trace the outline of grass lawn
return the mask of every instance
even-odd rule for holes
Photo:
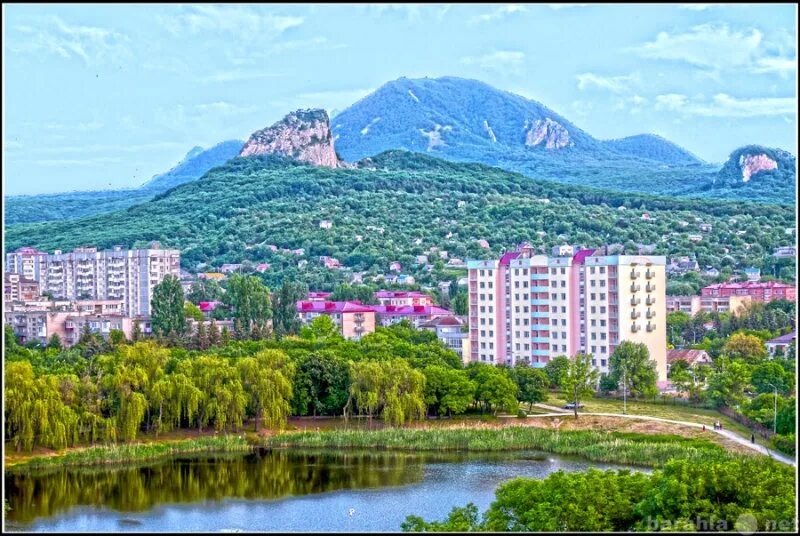
[[[749,438],[751,434],[750,429],[713,409],[697,408],[684,404],[655,403],[629,400],[627,404],[627,413],[631,415],[646,415],[661,418],[694,422],[705,424],[709,427],[713,427],[714,422],[718,420],[724,428]],[[623,400],[592,398],[580,401],[585,406],[581,412],[623,413]],[[544,403],[562,408],[567,402],[561,393],[551,393]],[[769,442],[756,435],[756,443],[769,447]]]

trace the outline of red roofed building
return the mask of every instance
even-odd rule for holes
[[[734,296],[750,296],[753,301],[762,302],[767,302],[780,299],[792,301],[796,301],[796,287],[788,284],[773,281],[763,282],[749,282],[722,283],[710,285],[701,290],[701,296],[721,297]]]
[[[374,296],[380,305],[389,305],[400,306],[405,305],[409,306],[426,305],[434,305],[432,296],[416,291],[387,291],[383,290],[375,292]]]
[[[417,327],[421,324],[441,316],[447,316],[452,315],[451,311],[434,305],[416,305],[410,306],[406,305],[402,306],[388,305],[375,305],[371,308],[376,312],[380,325],[387,326],[397,323],[403,320],[408,320],[413,326]]]
[[[330,292],[308,292],[308,301],[326,301],[331,294]]]
[[[365,335],[375,331],[375,312],[372,307],[355,302],[347,302],[313,301],[308,300],[296,302],[296,309],[303,323],[309,323],[319,315],[328,315],[335,324],[339,326],[341,335],[347,339],[358,340]]]

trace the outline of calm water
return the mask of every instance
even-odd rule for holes
[[[32,473],[6,473],[4,482],[11,509],[7,516],[6,529],[21,531],[284,531],[398,531],[407,515],[419,515],[426,519],[443,519],[453,507],[473,502],[483,511],[492,502],[497,485],[516,476],[541,478],[558,469],[577,471],[591,467],[604,468],[620,467],[532,452],[496,453],[428,454],[377,452],[285,451],[279,450],[251,454],[182,459],[122,468],[65,468]]]

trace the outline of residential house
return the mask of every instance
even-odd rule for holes
[[[327,256],[320,256],[319,259],[324,266],[329,269],[338,269],[342,267],[339,260],[335,258]]]
[[[296,308],[302,322],[309,323],[318,316],[323,315],[329,316],[339,329],[342,336],[347,339],[358,340],[367,334],[375,331],[376,321],[376,314],[372,306],[365,305],[355,302],[342,301],[338,302],[320,301],[301,301],[296,303]]]
[[[761,282],[756,282],[748,281],[746,282],[732,282],[710,285],[701,290],[701,296],[707,296],[711,297],[722,296],[750,296],[754,302],[769,302],[777,299],[792,301],[796,300],[796,286],[775,281]]]
[[[753,267],[749,267],[744,270],[748,282],[749,281],[756,282],[760,281],[761,277],[761,272],[759,268]]]
[[[703,232],[711,232],[712,228],[712,225],[707,223],[701,223],[699,226],[700,231]]]
[[[330,220],[321,220],[319,223],[319,228],[324,229],[331,229],[333,224]]]
[[[423,265],[427,263],[428,259],[427,255],[417,255],[415,259],[415,263],[418,264]]]
[[[220,268],[220,272],[225,273],[233,273],[239,271],[241,271],[242,267],[242,264],[225,263],[227,264],[223,264]]]
[[[792,332],[767,341],[766,346],[770,356],[775,356],[777,352],[787,356],[789,346],[796,343],[796,331],[792,331]]]
[[[436,333],[438,339],[444,343],[448,348],[456,352],[465,364],[469,361],[464,359],[464,341],[469,339],[468,331],[461,329],[466,326],[465,320],[453,315],[449,315],[434,318],[430,320],[419,324],[419,329],[424,329],[432,331]]]
[[[693,368],[698,365],[704,365],[711,364],[712,361],[709,355],[705,350],[683,349],[669,349],[667,352],[667,364],[668,370],[675,361],[682,360],[688,363],[689,366]]]
[[[402,269],[401,262],[400,264],[398,261],[394,261],[390,263],[389,268],[391,271],[400,272]]]
[[[774,252],[773,256],[779,258],[789,258],[796,257],[796,247],[792,246],[784,246],[782,247],[778,247]]]
[[[688,234],[687,236],[688,240],[695,242],[698,242],[702,240],[702,236],[698,234]]]
[[[490,249],[490,246],[487,240],[483,239],[477,240],[478,246],[484,249]]]

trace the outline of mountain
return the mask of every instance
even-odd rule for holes
[[[397,261],[422,284],[433,284],[445,278],[459,277],[456,268],[435,268],[430,272],[414,262],[417,255],[430,255],[431,246],[447,251],[450,258],[487,258],[526,240],[542,251],[557,244],[574,243],[588,246],[609,243],[622,243],[626,252],[635,253],[640,244],[653,245],[656,255],[695,255],[699,263],[719,266],[761,266],[769,248],[785,244],[784,227],[795,226],[791,207],[735,202],[678,199],[600,190],[539,180],[480,164],[453,162],[418,153],[389,151],[364,159],[346,168],[315,166],[274,154],[235,158],[209,171],[200,179],[176,187],[142,204],[112,213],[65,221],[16,225],[6,230],[5,245],[8,251],[27,244],[49,251],[82,245],[139,247],[153,240],[181,250],[183,267],[190,270],[233,262],[270,263],[263,277],[271,287],[286,278],[307,283],[311,288],[330,289],[354,272],[366,271],[365,283],[371,275],[387,273],[391,262]],[[699,244],[688,239],[689,234],[698,233],[697,220],[714,225]],[[319,261],[321,255],[338,258],[346,270],[329,270]],[[332,229],[320,228],[320,220],[332,220]],[[477,243],[486,239],[492,248],[486,250]],[[758,243],[758,248],[747,249],[746,242]],[[645,210],[651,217],[647,222],[640,218]],[[737,236],[736,230],[746,230],[747,236]],[[302,256],[289,251],[304,248]],[[693,222],[684,229],[677,222]]]
[[[619,139],[603,141],[602,143],[614,151],[622,154],[650,160],[664,164],[673,165],[697,165],[705,163],[688,151],[673,143],[657,135],[649,134],[642,134]]]
[[[334,148],[330,127],[329,117],[326,111],[321,109],[306,109],[293,112],[271,126],[253,133],[238,154],[242,157],[273,154],[287,156],[297,160],[319,166],[335,168],[342,167],[342,163]]]
[[[151,180],[137,188],[99,191],[81,191],[52,194],[16,196],[5,197],[5,225],[46,221],[71,219],[110,212],[132,206],[150,199],[155,195],[176,186],[199,178],[210,169],[224,163],[238,154],[244,142],[233,140],[220,143],[206,150],[196,146],[174,167],[166,173],[154,176]]]
[[[243,142],[238,140],[228,140],[220,143],[208,149],[197,146],[190,150],[181,162],[166,173],[154,176],[151,180],[141,186],[142,189],[160,193],[180,184],[199,178],[210,169],[219,165],[238,155],[243,146]]]
[[[429,154],[454,161],[483,163],[536,178],[594,187],[677,196],[702,197],[708,195],[717,178],[719,166],[705,163],[684,149],[656,135],[646,134],[615,140],[598,140],[543,104],[490,86],[480,81],[452,77],[415,79],[401,78],[386,84],[336,115],[332,125],[338,153],[348,162],[393,149],[401,149]],[[717,190],[716,196],[789,204],[794,203],[794,197],[754,188],[748,190]]]

